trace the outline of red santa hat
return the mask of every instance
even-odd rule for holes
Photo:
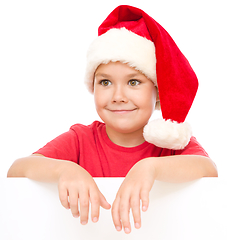
[[[150,121],[144,128],[144,136],[145,140],[159,147],[173,149],[182,149],[189,143],[192,133],[190,125],[184,121],[190,109],[197,91],[198,85],[198,81],[196,76],[188,61],[179,49],[171,37],[163,27],[147,14],[143,11],[137,8],[125,5],[121,5],[112,11],[109,15],[99,27],[97,39],[91,45],[87,54],[87,64],[85,80],[89,90],[93,93],[93,87],[94,73],[99,65],[119,61],[125,63],[141,72],[151,80],[158,88],[160,102],[163,119],[154,120]]]

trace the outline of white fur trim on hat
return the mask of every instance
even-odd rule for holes
[[[110,62],[115,62],[119,61],[127,64],[132,67],[141,72],[146,76],[153,81],[157,87],[156,70],[156,64],[155,47],[153,42],[130,31],[125,28],[120,29],[112,29],[108,31],[102,35],[96,38],[88,50],[87,55],[87,64],[85,76],[85,82],[90,92],[93,92],[93,86],[94,74],[97,68],[101,64],[106,64]]]
[[[170,120],[165,121],[164,119],[157,119],[149,122],[144,128],[144,130],[143,135],[146,141],[151,143],[157,146],[162,148],[166,148],[175,150],[179,150],[185,148],[188,144],[192,135],[192,131],[190,125],[186,122],[180,123],[174,122]]]

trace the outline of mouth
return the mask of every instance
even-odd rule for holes
[[[138,109],[135,109],[137,108],[133,109],[122,109],[108,110],[110,111],[117,114],[125,114],[130,113]]]

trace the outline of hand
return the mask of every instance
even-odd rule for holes
[[[126,176],[125,179],[119,189],[114,202],[112,206],[112,215],[114,224],[117,230],[120,231],[124,228],[125,233],[131,233],[131,226],[129,218],[129,213],[131,208],[133,216],[135,228],[141,228],[140,201],[142,201],[142,211],[146,211],[148,209],[149,201],[149,193],[153,185],[155,178],[155,170],[153,166],[152,167],[152,162],[151,158],[147,158],[140,161],[133,166]]]
[[[102,193],[99,190],[95,182],[89,173],[84,169],[78,165],[74,163],[70,162],[66,162],[67,167],[64,167],[59,177],[58,185],[59,193],[59,197],[62,204],[66,209],[71,209],[72,214],[75,218],[80,216],[80,220],[81,224],[85,225],[88,221],[89,207],[89,201],[91,204],[91,218],[93,222],[97,222],[99,218],[99,214],[100,206],[106,209],[110,209],[110,204],[106,200]],[[78,201],[80,204],[80,209],[79,211]]]

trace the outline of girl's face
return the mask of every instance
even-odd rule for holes
[[[152,81],[148,79],[145,75],[123,63],[119,62],[111,62],[109,63],[100,65],[95,72],[94,87],[94,98],[97,112],[102,120],[106,123],[107,135],[108,133],[108,129],[119,133],[131,133],[141,131],[142,135],[144,125],[146,125],[154,110],[156,102],[157,90]]]

